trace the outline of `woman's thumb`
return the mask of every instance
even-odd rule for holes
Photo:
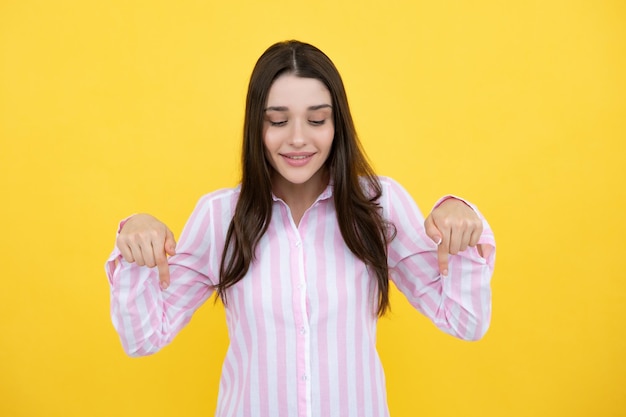
[[[176,242],[173,234],[168,228],[166,232],[165,246],[165,250],[168,255],[172,256],[176,254]]]
[[[436,245],[440,245],[442,241],[442,237],[441,233],[438,229],[434,223],[431,216],[428,216],[424,223],[425,231],[426,233]]]

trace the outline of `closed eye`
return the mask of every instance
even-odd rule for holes
[[[324,124],[326,121],[326,119],[321,119],[323,120],[309,120],[309,123],[316,126],[320,126]]]
[[[283,126],[288,122],[286,121],[276,121],[278,122],[273,121],[269,121],[271,127],[272,126],[277,127]]]

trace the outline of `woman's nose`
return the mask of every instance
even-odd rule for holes
[[[305,138],[305,130],[301,122],[297,122],[293,124],[293,129],[291,133],[290,143],[294,146],[300,146],[304,145],[306,141]]]

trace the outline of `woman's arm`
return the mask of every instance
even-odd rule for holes
[[[439,329],[465,340],[479,340],[489,328],[491,313],[491,290],[490,283],[495,261],[495,242],[491,228],[479,211],[469,203],[458,199],[446,197],[439,202],[425,221],[413,199],[400,185],[391,180],[387,183],[384,207],[390,221],[394,223],[397,230],[396,238],[389,244],[389,256],[390,278],[414,307],[431,319]]]
[[[198,204],[187,223],[176,248],[173,236],[167,227],[152,216],[137,215],[124,222],[118,235],[117,244],[105,266],[111,289],[111,312],[113,324],[119,335],[125,352],[132,357],[153,354],[169,343],[190,320],[194,312],[211,296],[215,276],[214,269],[216,262],[210,258],[215,255],[215,244],[210,232],[211,213],[207,199],[202,199]]]

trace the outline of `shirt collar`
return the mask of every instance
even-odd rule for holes
[[[326,187],[322,192],[317,198],[315,202],[330,199],[333,195],[334,186],[333,185],[332,179],[331,179]],[[282,199],[278,197],[272,192],[271,194],[273,201],[283,201]]]

